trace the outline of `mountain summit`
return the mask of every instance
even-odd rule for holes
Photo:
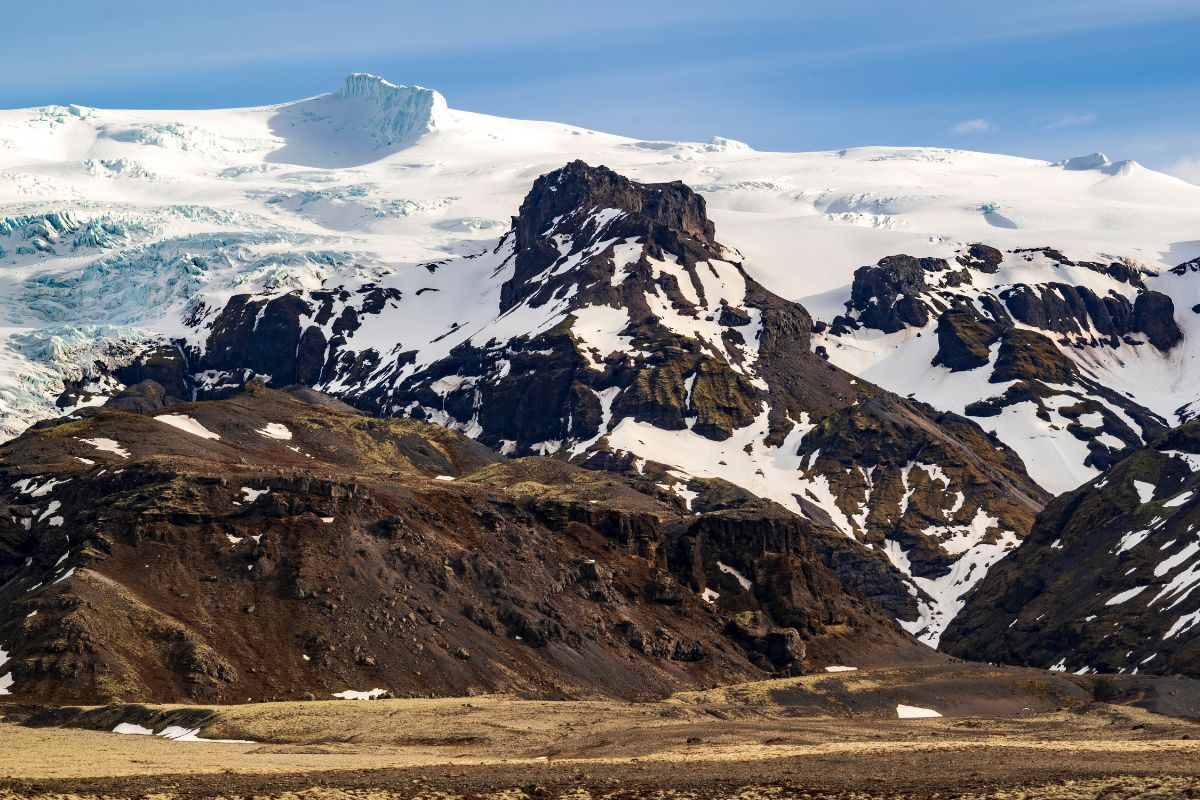
[[[447,108],[445,98],[438,92],[420,87],[393,84],[380,77],[366,73],[353,73],[347,77],[336,97],[345,100],[361,101],[370,106],[370,124],[379,145],[391,147],[409,145],[424,134],[436,129],[444,120]]]

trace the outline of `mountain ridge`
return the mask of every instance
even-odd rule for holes
[[[0,637],[4,651],[0,689],[22,703],[136,701],[235,702],[391,692],[406,696],[507,692],[539,697],[651,697],[692,686],[821,668],[823,662],[902,663],[939,658],[900,631],[872,605],[847,593],[813,554],[809,532],[795,516],[737,503],[693,514],[670,494],[551,460],[508,460],[461,435],[426,423],[371,418],[312,392],[281,393],[254,382],[227,400],[162,405],[152,385],[142,384],[123,397],[143,400],[136,414],[119,397],[110,408],[87,410],[80,419],[48,422],[0,448],[5,513],[0,528]]]
[[[723,477],[853,544],[821,552],[826,564],[931,643],[990,566],[1016,547],[1049,495],[1086,483],[1191,414],[1196,400],[1200,289],[1190,269],[1200,191],[1147,170],[1059,164],[934,148],[868,148],[811,154],[758,153],[736,143],[645,142],[562,125],[495,118],[449,108],[436,92],[357,75],[338,93],[270,107],[202,112],[122,112],[66,107],[0,113],[0,283],[0,428],[10,437],[39,419],[80,413],[149,378],[163,394],[121,400],[133,404],[222,397],[259,377],[277,387],[307,383],[384,416],[415,416],[481,439],[507,455],[550,455],[656,482],[682,502],[703,504]]]
[[[1060,671],[1200,676],[1195,630],[1200,623],[1200,606],[1192,595],[1200,577],[1197,475],[1200,470],[1200,422],[1193,420],[1160,435],[1086,485],[1053,500],[1038,518],[1028,539],[1010,559],[997,565],[969,596],[963,614],[951,623],[945,638],[947,651],[963,657],[1040,666]]]

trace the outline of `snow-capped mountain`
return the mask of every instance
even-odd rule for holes
[[[812,154],[759,153],[725,138],[705,144],[638,141],[553,123],[514,121],[450,109],[439,93],[354,74],[338,93],[266,108],[187,112],[106,111],[72,106],[0,112],[0,298],[0,429],[9,437],[44,417],[103,401],[124,385],[151,377],[177,396],[217,396],[254,376],[315,386],[381,414],[417,416],[454,427],[509,454],[547,454],[656,476],[684,501],[717,477],[759,494],[857,542],[910,584],[879,599],[912,630],[934,644],[970,588],[1026,534],[1047,493],[1070,489],[1188,414],[1195,392],[1197,276],[1182,263],[1200,254],[1195,237],[1200,188],[1141,168],[1097,158],[1053,163],[957,151],[875,148]],[[1045,350],[1035,364],[1017,363],[1033,342]]]
[[[487,248],[402,273],[362,276],[339,265],[322,287],[195,298],[184,322],[187,334],[144,351],[110,374],[114,386],[154,380],[175,398],[222,397],[254,375],[282,386],[301,383],[330,392],[378,415],[422,418],[459,430],[507,455],[553,455],[643,478],[689,507],[710,503],[711,479],[723,479],[809,518],[815,531],[867,545],[850,551],[822,539],[830,565],[930,642],[953,615],[960,596],[1027,531],[1044,497],[1014,455],[967,421],[888,394],[825,362],[810,347],[811,318],[805,309],[768,291],[746,274],[739,255],[720,244],[702,198],[682,183],[637,184],[608,169],[576,161],[536,179],[506,234]]]

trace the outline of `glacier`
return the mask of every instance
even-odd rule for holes
[[[361,100],[371,107],[370,125],[379,144],[388,147],[401,147],[411,144],[423,135],[437,129],[447,109],[446,99],[436,91],[416,86],[396,85],[370,73],[354,73],[347,77],[337,96],[345,100]]]

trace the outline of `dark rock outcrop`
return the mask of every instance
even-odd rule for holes
[[[1132,329],[1145,333],[1150,343],[1159,350],[1165,352],[1169,350],[1182,340],[1183,334],[1174,318],[1174,307],[1172,299],[1164,294],[1154,291],[1146,291],[1138,294],[1133,307]]]
[[[933,258],[917,258],[905,255],[894,255],[880,260],[876,266],[861,267],[855,272],[848,308],[859,312],[858,323],[891,334],[907,326],[923,327],[929,322],[929,307],[922,297],[928,288],[927,273],[948,271],[950,267],[946,260]]]
[[[942,314],[938,319],[936,332],[938,337],[939,349],[932,363],[946,367],[953,371],[966,371],[988,364],[990,359],[990,348],[1000,338],[1001,328],[997,323],[987,320],[967,309],[951,309]]]
[[[1050,383],[1067,384],[1074,383],[1080,372],[1075,364],[1058,350],[1050,339],[1039,333],[1025,329],[1012,328],[1004,333],[997,355],[996,363],[989,381],[995,383],[1011,381],[1040,381]]]
[[[976,243],[969,246],[965,253],[960,254],[956,259],[962,266],[987,274],[996,274],[1003,260],[1003,253],[996,248],[982,243]]]

